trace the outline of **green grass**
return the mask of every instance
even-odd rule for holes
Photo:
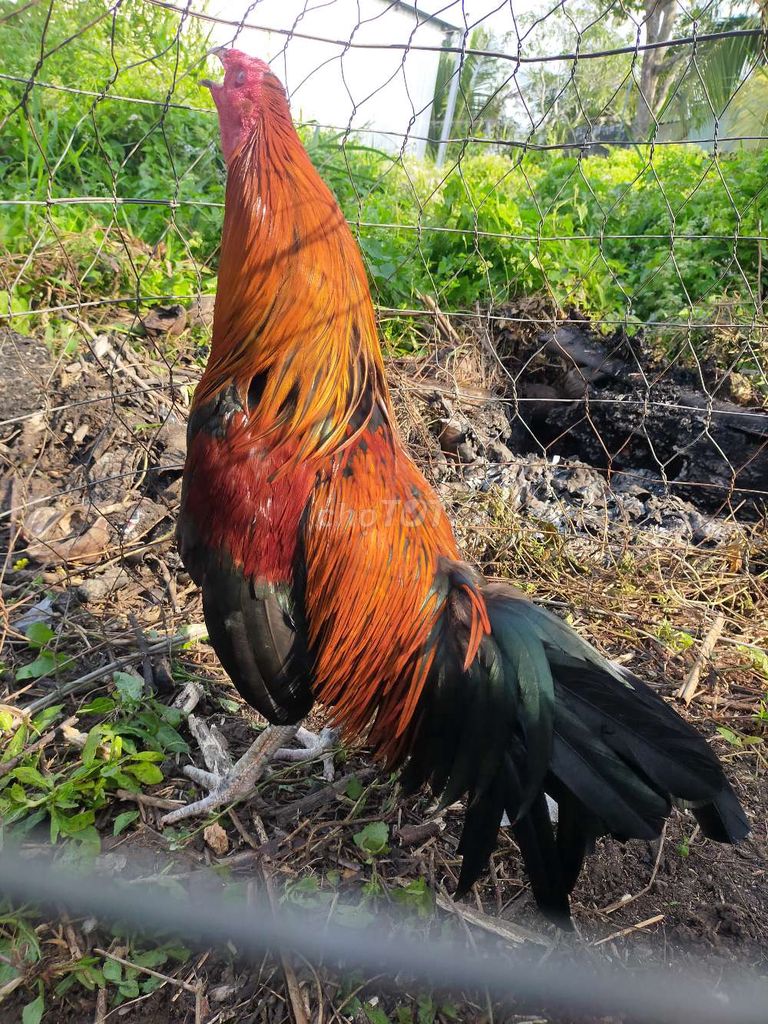
[[[547,293],[561,309],[575,308],[610,323],[728,322],[736,332],[727,346],[710,331],[693,329],[689,337],[699,356],[728,364],[734,357],[743,371],[756,378],[765,346],[761,330],[754,331],[752,354],[739,355],[759,306],[765,246],[749,237],[762,235],[768,214],[768,149],[712,156],[694,145],[610,151],[609,156],[578,157],[509,148],[498,152],[469,148],[440,172],[430,163],[388,155],[311,127],[301,131],[313,159],[337,196],[361,243],[378,304],[395,309],[421,308],[420,293],[433,294],[447,312],[493,306],[533,293]],[[14,4],[0,0],[6,71],[23,79],[34,73],[41,47],[50,52],[37,72],[37,80],[88,94],[33,87],[26,98],[23,82],[0,81],[0,110],[8,111],[0,167],[2,196],[24,202],[6,207],[0,225],[0,312],[21,313],[60,304],[123,299],[152,302],[154,297],[214,292],[225,174],[209,95],[197,83],[206,61],[207,39],[194,19],[180,34],[177,14],[144,5],[122,5],[112,14],[97,0],[59,0],[46,26],[46,5],[35,5],[10,17]],[[672,344],[672,331],[651,331],[651,344],[663,349]],[[73,205],[28,205],[27,201],[85,197]],[[39,326],[42,318],[20,317],[16,324]],[[103,319],[106,305],[87,315]]]

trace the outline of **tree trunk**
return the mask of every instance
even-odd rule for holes
[[[639,92],[633,128],[635,141],[642,142],[649,140],[651,125],[655,124],[669,90],[669,78],[665,89],[662,84],[664,74],[676,60],[676,55],[665,48],[643,50],[639,80]],[[646,45],[668,41],[672,36],[678,13],[677,0],[645,0]]]

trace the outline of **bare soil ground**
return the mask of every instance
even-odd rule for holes
[[[689,817],[673,816],[661,845],[602,842],[583,872],[572,902],[579,939],[559,945],[557,957],[584,950],[633,970],[658,962],[677,972],[708,962],[714,980],[728,963],[766,968],[768,828],[764,649],[768,635],[768,578],[764,522],[732,512],[714,517],[666,491],[642,469],[619,482],[581,462],[513,452],[509,378],[483,331],[460,337],[445,322],[424,358],[391,362],[390,376],[404,433],[446,502],[467,555],[489,575],[512,579],[561,613],[611,657],[633,666],[703,731],[723,758],[753,824],[753,835],[736,850],[702,841]],[[40,342],[9,333],[0,338],[0,488],[2,502],[4,668],[0,701],[16,728],[22,707],[63,704],[59,717],[78,716],[72,733],[55,732],[34,763],[46,777],[80,762],[77,733],[86,734],[99,717],[83,708],[96,697],[115,695],[114,669],[137,673],[156,702],[170,705],[190,681],[201,688],[195,716],[219,729],[235,756],[251,742],[256,719],[240,702],[206,643],[182,645],[182,628],[202,623],[199,596],[181,566],[172,540],[184,452],[185,411],[198,370],[192,355],[172,363],[118,335],[87,330],[83,355],[54,359]],[[532,905],[515,846],[503,829],[490,874],[466,902],[475,918],[449,907],[457,877],[460,807],[432,818],[426,795],[406,799],[362,750],[338,752],[336,783],[324,782],[318,764],[283,768],[248,802],[218,818],[218,832],[195,826],[169,834],[157,825],[164,806],[193,792],[180,767],[201,756],[184,721],[178,727],[191,752],[165,755],[161,781],[134,795],[111,788],[94,816],[103,852],[119,872],[135,854],[177,858],[181,885],[189,871],[212,865],[237,880],[261,886],[265,871],[290,903],[325,906],[339,895],[356,899],[363,927],[367,908],[387,909],[408,883],[415,928],[427,937],[453,925],[480,941],[505,944],[497,923],[506,921],[552,937]],[[275,1022],[301,1019],[279,958],[247,963],[217,951],[164,962],[159,989],[117,999],[114,986],[100,996],[77,982],[56,996],[57,985],[73,964],[103,948],[131,960],[135,945],[78,919],[36,922],[42,952],[0,1003],[0,1022],[15,1021],[43,982],[47,1021]],[[400,1022],[522,1020],[469,993],[463,1001],[406,989],[396,995],[376,978],[340,977],[323,967],[295,965],[309,1021]],[[55,671],[37,678],[15,676],[33,657],[26,631],[35,619],[49,625]],[[701,663],[698,694],[686,709],[674,695],[691,672],[718,612],[724,619],[712,656]],[[354,838],[370,823],[388,825],[388,850],[369,863]],[[135,809],[139,817],[114,837],[117,816]],[[509,954],[541,960],[542,948],[532,944]],[[201,985],[199,998],[174,984],[178,980]],[[84,679],[61,698],[55,688]]]

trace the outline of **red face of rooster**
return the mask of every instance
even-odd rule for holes
[[[288,109],[283,88],[266,63],[235,49],[216,51],[225,71],[223,84],[204,79],[201,83],[210,89],[219,114],[222,150],[228,164],[237,154],[253,132],[264,108],[282,107],[287,115]]]

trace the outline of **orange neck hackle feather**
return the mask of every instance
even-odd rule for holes
[[[234,381],[244,407],[251,379],[265,374],[266,383],[255,413],[244,426],[244,443],[268,436],[270,445],[289,439],[295,442],[296,460],[325,455],[350,442],[349,423],[368,393],[376,395],[388,413],[389,402],[372,303],[361,255],[337,202],[313,166],[293,126],[282,88],[269,90],[263,114],[246,143],[229,164],[225,216],[210,361],[195,395],[195,406],[204,403]]]

